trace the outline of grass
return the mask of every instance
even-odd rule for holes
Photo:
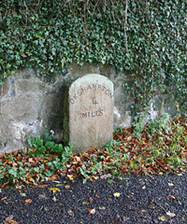
[[[164,117],[150,123],[141,130],[137,129],[138,125],[134,128],[122,129],[115,131],[113,140],[100,149],[92,148],[82,153],[76,154],[71,146],[64,146],[60,144],[56,144],[50,137],[43,139],[39,137],[28,139],[29,147],[27,152],[17,152],[5,155],[0,157],[0,187],[15,186],[19,187],[27,184],[36,185],[44,181],[56,180],[62,176],[65,176],[71,180],[82,177],[86,180],[94,180],[99,178],[103,178],[107,176],[140,175],[162,175],[168,173],[181,173],[186,171],[187,166],[187,124],[185,118],[179,118],[172,121],[167,118],[167,123]]]

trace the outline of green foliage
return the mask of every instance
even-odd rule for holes
[[[52,136],[46,134],[44,138],[40,137],[30,137],[28,140],[29,149],[26,155],[22,155],[24,161],[20,161],[18,155],[17,157],[11,154],[4,157],[5,161],[9,161],[9,165],[5,165],[2,163],[0,163],[0,184],[8,182],[14,184],[22,182],[23,184],[28,182],[34,184],[39,181],[42,181],[56,173],[58,171],[62,171],[66,170],[66,165],[69,161],[73,155],[73,151],[72,146],[67,146],[63,147],[62,144],[57,144],[52,140]]]
[[[60,159],[62,163],[66,164],[70,159],[73,155],[73,148],[71,145],[69,146],[64,147],[64,153],[63,151],[62,155]]]
[[[179,124],[175,124],[168,130],[170,131],[168,136],[166,135],[164,134],[166,133],[163,129],[158,131],[157,133],[160,135],[158,139],[154,143],[152,147],[151,146],[152,157],[154,160],[155,162],[158,158],[159,159],[165,160],[167,164],[168,164],[174,169],[184,165],[185,164],[182,158],[181,157],[181,153],[185,148],[186,147],[182,145],[185,143],[185,128]],[[169,144],[167,143],[168,141],[169,143]]]
[[[133,125],[134,127],[134,135],[136,138],[140,138],[146,126],[147,130],[146,130],[149,137],[154,136],[152,135],[157,134],[163,132],[169,132],[170,130],[170,115],[167,113],[165,113],[162,115],[153,120],[149,121],[146,120],[148,114],[146,113],[141,113],[141,114],[135,117]]]
[[[116,151],[115,149],[121,145],[121,142],[113,140],[111,141],[107,144],[106,143],[105,148],[110,155],[111,157],[115,157],[117,152]]]
[[[140,111],[154,94],[159,92],[164,93],[168,92],[174,94],[180,109],[185,111],[187,91],[185,79],[186,75],[185,67],[186,61],[186,42],[185,15],[186,1],[173,0],[163,1],[146,0],[141,1],[129,0],[127,6],[123,0],[99,1],[87,0],[89,1],[75,0],[68,1],[62,0],[48,1],[22,0],[2,0],[0,6],[0,79],[2,80],[17,70],[24,68],[34,68],[43,76],[48,75],[61,74],[65,68],[72,63],[76,63],[80,65],[87,63],[94,63],[112,65],[118,71],[123,71],[127,76],[124,83],[124,87],[135,100],[135,104],[133,109]]]
[[[37,152],[38,149],[34,148],[27,153],[8,154],[0,159],[0,184],[12,184],[20,186],[21,183],[36,184],[39,182],[52,179],[61,174],[66,175],[70,180],[74,180],[78,176],[82,176],[85,180],[90,179],[95,180],[99,178],[99,177],[106,178],[113,175],[118,177],[124,174],[154,174],[173,173],[186,171],[187,155],[186,157],[187,129],[186,120],[180,120],[174,124],[172,121],[169,132],[167,132],[162,128],[166,125],[156,125],[157,131],[152,138],[149,138],[147,134],[142,135],[140,139],[135,138],[132,133],[132,130],[127,129],[122,133],[121,131],[114,136],[116,140],[111,141],[101,149],[92,149],[82,153],[73,155],[73,151],[71,146],[62,147],[63,149],[60,153],[47,148],[46,143],[50,138],[45,139],[39,138],[32,139],[31,146],[35,146],[39,148],[40,154],[39,158]],[[144,132],[149,131],[147,127]],[[159,126],[162,129],[157,129]]]
[[[150,122],[149,122],[148,126],[147,131],[149,135],[153,135],[157,133],[157,134],[164,131],[165,132],[169,132],[170,130],[170,115],[168,113],[164,113],[163,115]]]
[[[147,116],[148,114],[144,112],[145,113],[141,113],[137,115],[134,119],[133,125],[134,129],[134,135],[136,138],[140,138],[143,131],[145,127],[146,123]]]
[[[86,180],[91,178],[92,176],[97,175],[103,171],[103,167],[102,162],[94,158],[90,158],[92,159],[89,162],[89,164],[85,164],[79,169],[80,173],[83,177]]]
[[[120,177],[124,171],[125,174],[133,173],[134,174],[143,174],[150,173],[155,174],[171,172],[176,172],[185,169],[186,165],[185,152],[185,140],[186,142],[185,126],[178,123],[171,123],[170,118],[168,114],[164,114],[153,122],[148,123],[150,124],[145,128],[142,124],[142,128],[144,131],[144,135],[141,133],[138,139],[132,135],[126,137],[123,141],[120,136],[119,140],[113,140],[104,146],[104,151],[98,153],[96,152],[90,155],[89,160],[82,161],[82,166],[78,169],[81,175],[85,179],[95,179],[99,176],[106,176],[109,174]],[[120,129],[119,132],[115,134],[121,136],[119,135],[125,136]]]
[[[120,148],[126,146],[120,141],[112,140],[112,141],[105,145],[105,148],[108,153],[111,160],[110,164],[106,165],[104,165],[104,169],[110,171],[113,175],[118,176],[119,176],[121,172],[120,171],[121,167],[123,163],[123,162],[127,162],[129,159],[129,154],[120,150]],[[120,132],[118,133],[121,133],[121,129]]]
[[[29,150],[28,154],[24,154],[16,156],[11,154],[5,156],[4,161],[6,162],[0,162],[0,184],[6,184],[4,183],[15,184],[28,183],[37,184],[37,182],[46,180],[58,171],[58,173],[67,170],[66,166],[73,154],[73,150],[71,146],[67,146],[63,148],[60,144],[57,151],[57,144],[53,144],[54,148],[47,148],[48,141],[46,144],[42,138],[38,137],[36,138],[30,139],[30,145],[35,149]]]
[[[109,176],[108,174],[120,177],[122,173],[129,174],[145,174],[149,173],[154,174],[161,174],[169,172],[176,172],[180,170],[182,171],[186,169],[185,146],[185,138],[186,138],[184,126],[178,123],[174,124],[170,124],[168,115],[164,114],[160,119],[156,120],[154,126],[151,122],[151,126],[154,136],[151,138],[145,139],[145,136],[138,139],[132,136],[128,136],[124,141],[120,138],[122,140],[114,140],[105,145],[103,151],[98,153],[91,154],[89,160],[82,161],[82,166],[78,169],[81,175],[85,180],[90,179],[97,179],[97,176]],[[143,131],[147,133],[146,136],[150,135],[148,127]],[[170,125],[169,131],[167,133],[168,127],[168,122]],[[120,130],[117,135],[123,135]]]
[[[31,149],[35,148],[33,149],[37,150],[33,153],[33,151],[31,151],[31,154],[33,157],[38,156],[43,156],[48,152],[53,153],[57,153],[62,154],[60,153],[64,152],[64,148],[62,144],[56,144],[51,138],[45,139],[39,136],[37,137],[30,137],[28,140],[28,144]]]

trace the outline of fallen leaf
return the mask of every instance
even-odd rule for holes
[[[78,156],[74,156],[74,160],[77,162],[81,162],[81,158]]]
[[[171,187],[175,185],[172,183],[168,183],[168,187],[169,186]]]
[[[67,175],[68,179],[72,181],[74,180],[74,176],[72,175]]]
[[[89,205],[89,202],[87,201],[83,201],[82,204],[85,205]]]
[[[98,208],[101,210],[105,210],[107,208],[103,206]]]
[[[169,217],[173,218],[177,215],[176,214],[169,211],[166,213]]]
[[[48,178],[49,181],[55,181],[59,179],[59,176],[55,174],[49,177]]]
[[[22,192],[20,192],[20,194],[22,197],[26,197],[26,193]]]
[[[32,177],[28,176],[28,178],[27,178],[29,182],[35,183],[35,181]]]
[[[70,209],[69,208],[68,213],[70,216],[74,216],[74,212]]]
[[[65,185],[61,183],[60,183],[59,183],[54,186],[59,187],[61,187]]]
[[[7,217],[4,222],[4,224],[17,224],[19,223],[15,220],[14,220],[12,215],[8,217]]]
[[[111,177],[113,175],[109,174],[103,174],[105,175],[101,175],[100,178],[102,179],[106,179]]]
[[[30,158],[28,159],[29,163],[35,163],[35,162],[34,158]]]
[[[98,180],[100,178],[97,176],[92,176],[92,180]]]
[[[180,173],[177,173],[177,176],[182,176],[184,174]]]
[[[168,198],[168,200],[176,200],[176,197],[174,195],[170,195],[166,198]]]
[[[119,198],[121,194],[120,192],[116,192],[112,195],[114,195],[114,197]]]
[[[48,185],[46,184],[39,184],[38,183],[37,188],[43,188],[41,189],[46,188],[47,188]]]
[[[53,187],[55,188],[50,188],[48,189],[54,193],[57,193],[61,191],[60,188]]]
[[[157,218],[159,219],[159,220],[163,222],[168,220],[168,217],[163,215]]]
[[[89,214],[94,215],[96,211],[96,209],[94,208],[92,209],[88,209],[89,213]]]
[[[57,200],[57,199],[54,195],[52,199],[55,203]]]
[[[48,199],[48,197],[44,194],[46,193],[42,194],[39,194],[38,197],[40,199]]]
[[[0,201],[7,204],[7,199],[9,198],[6,197],[4,197],[0,199]]]
[[[26,205],[28,205],[32,204],[32,199],[25,199],[25,201],[24,201]]]
[[[65,189],[70,189],[70,185],[67,184],[63,187],[65,187]]]

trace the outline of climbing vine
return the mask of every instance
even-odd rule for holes
[[[0,9],[0,78],[1,81],[19,69],[26,68],[35,68],[43,76],[51,76],[62,73],[70,64],[75,63],[82,65],[85,63],[107,64],[112,66],[120,73],[121,72],[126,75],[124,87],[132,96],[135,100],[136,104],[143,108],[152,96],[156,93],[171,93],[175,95],[175,98],[181,110],[185,111],[187,107],[186,100],[187,95],[186,66],[186,29],[187,23],[185,17],[187,5],[185,0],[170,0],[166,1],[144,0],[139,1],[133,0],[89,0],[85,1],[79,0],[7,0],[1,0]]]

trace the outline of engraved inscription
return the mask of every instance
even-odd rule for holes
[[[96,105],[97,104],[99,103],[97,102],[95,97],[92,98],[92,103]]]
[[[90,84],[86,87],[80,87],[80,89],[78,89],[74,95],[70,98],[70,103],[73,104],[75,103],[78,97],[86,93],[87,91],[95,89],[93,90],[101,90],[103,93],[111,98],[113,97],[111,90],[105,87],[104,84],[93,83],[95,84]],[[95,102],[94,104],[96,104]]]
[[[81,118],[90,118],[99,117],[104,115],[104,110],[103,109],[99,109],[99,110],[91,112],[92,111],[82,112],[81,114]]]

